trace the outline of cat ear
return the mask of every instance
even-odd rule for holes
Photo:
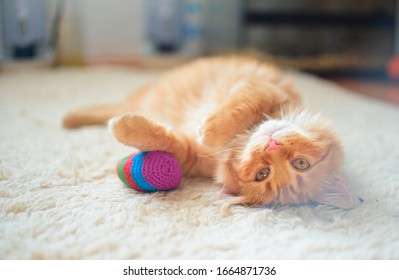
[[[321,192],[316,195],[312,200],[319,203],[327,205],[331,205],[336,207],[345,209],[349,209],[353,207],[353,200],[344,182],[339,178],[335,178],[332,182],[326,183],[322,188]]]

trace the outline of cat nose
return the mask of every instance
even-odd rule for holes
[[[268,146],[266,146],[265,150],[267,151],[276,150],[280,149],[283,145],[279,143],[270,136],[272,135],[269,135],[269,142]]]

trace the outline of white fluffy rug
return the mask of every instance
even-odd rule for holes
[[[210,181],[201,179],[185,179],[177,190],[167,193],[143,194],[125,187],[115,174],[117,160],[133,151],[113,140],[105,127],[90,127],[77,130],[66,130],[61,127],[61,118],[65,112],[80,105],[121,100],[140,84],[156,77],[157,73],[145,73],[123,68],[88,68],[84,69],[62,69],[0,74],[0,258],[5,259],[399,259],[399,108],[360,96],[312,76],[298,73],[289,73],[312,110],[324,112],[336,126],[343,140],[346,154],[345,179],[357,202],[355,208],[348,211],[317,205],[273,209],[237,207],[226,209],[214,201],[220,189]]]

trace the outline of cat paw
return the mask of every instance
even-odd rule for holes
[[[215,148],[222,147],[226,145],[232,137],[231,132],[227,126],[222,122],[212,119],[207,119],[198,130],[198,136],[199,142],[203,145],[208,147]]]
[[[118,141],[128,146],[132,146],[137,148],[141,150],[152,150],[152,146],[153,146],[161,139],[165,132],[165,128],[141,116],[136,115],[132,114],[124,114],[124,115],[111,119],[109,123],[109,127],[111,132]]]

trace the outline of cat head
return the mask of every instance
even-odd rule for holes
[[[226,153],[223,163],[219,168],[219,180],[224,183],[223,194],[237,196],[232,203],[251,205],[281,205],[304,204],[312,201],[342,208],[351,208],[353,203],[347,188],[340,177],[339,171],[343,160],[343,151],[339,140],[328,122],[319,115],[313,115],[306,111],[287,114],[278,120],[266,120],[246,135],[239,136],[231,142],[231,148]]]

